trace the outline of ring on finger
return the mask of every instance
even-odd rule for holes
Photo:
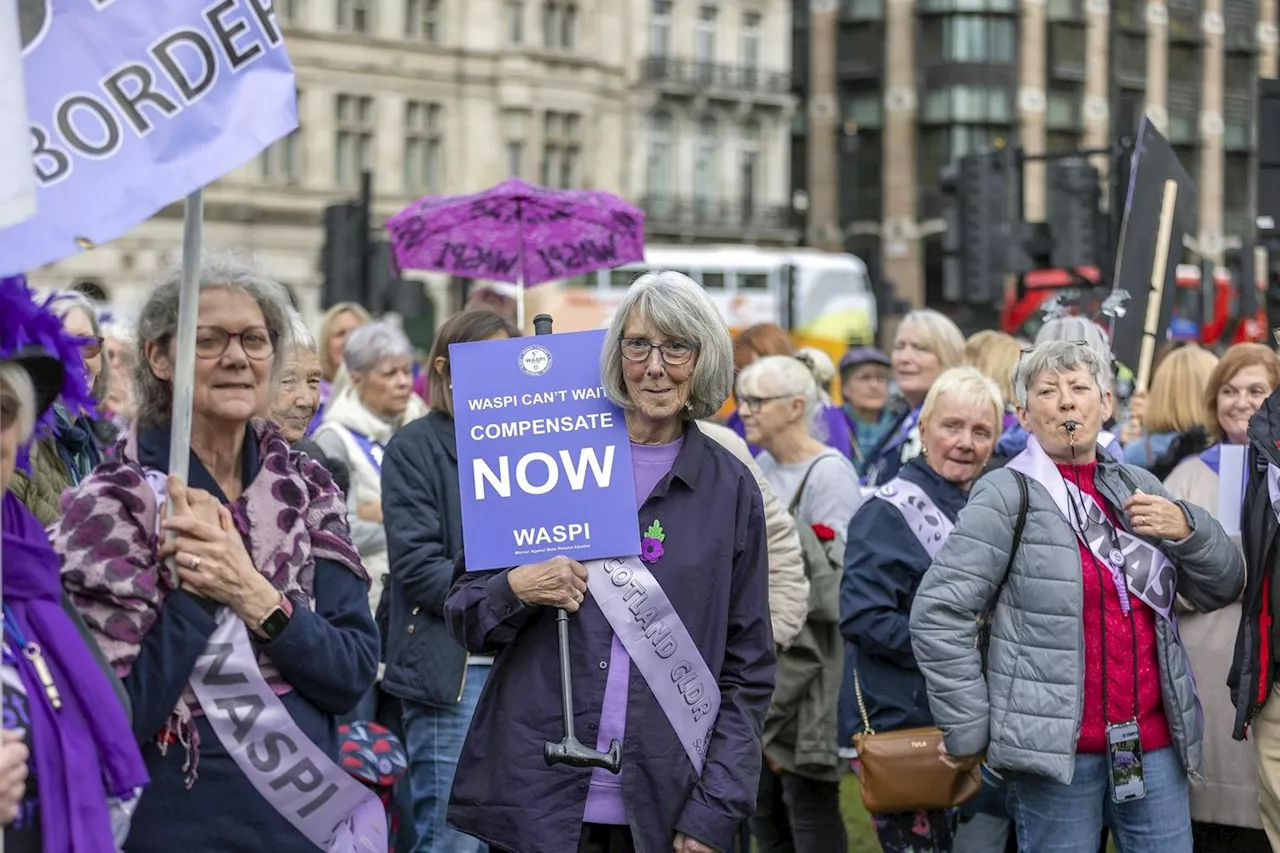
[[[194,571],[198,569],[202,561],[201,557],[197,555],[192,555],[189,564],[189,568]]]

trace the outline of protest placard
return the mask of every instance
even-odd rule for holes
[[[297,127],[295,79],[270,0],[213,0],[197,3],[158,0],[18,0],[29,145],[27,151],[37,184],[36,216],[0,231],[0,274],[23,272],[115,238],[168,205],[233,170]]]
[[[453,393],[466,562],[468,570],[514,567],[560,554],[579,560],[639,554],[640,542],[629,440],[622,411],[606,397],[600,379],[599,364],[605,331],[591,331],[451,345],[449,353]]]

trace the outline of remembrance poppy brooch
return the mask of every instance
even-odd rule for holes
[[[834,529],[824,524],[816,523],[811,525],[813,531],[819,540],[825,542],[834,540],[836,535]]]
[[[641,546],[641,560],[647,563],[654,563],[663,556],[665,535],[660,521],[655,519],[643,535]]]

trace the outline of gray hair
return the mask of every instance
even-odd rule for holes
[[[1115,358],[1105,332],[1098,324],[1084,317],[1072,315],[1052,319],[1045,323],[1037,333],[1035,340],[1036,345],[1052,341],[1063,341],[1085,345],[1095,352],[1103,361],[1106,368],[1104,378],[1105,384],[1099,387],[1106,389],[1112,388],[1114,378],[1110,371]]]
[[[63,321],[74,311],[78,309],[87,316],[94,335],[100,338],[105,337],[96,306],[84,293],[74,290],[56,292],[48,307]],[[93,398],[100,403],[106,400],[110,392],[110,368],[106,361],[106,355],[104,350],[101,355],[102,361],[98,376],[94,379],[90,392]]]
[[[824,402],[814,369],[801,358],[784,355],[773,355],[760,358],[743,369],[738,375],[737,388],[740,396],[765,398],[773,396],[800,397],[804,399],[804,421],[811,436],[823,441],[827,438],[825,424],[821,416]]]
[[[288,310],[289,324],[292,340],[292,347],[296,350],[306,350],[314,353],[318,352],[318,345],[316,340],[301,314],[291,306]]]
[[[1027,405],[1029,388],[1041,374],[1047,371],[1054,373],[1083,369],[1087,370],[1101,394],[1109,390],[1109,366],[1093,347],[1076,342],[1051,340],[1037,345],[1024,355],[1017,366],[1014,382],[1014,393],[1019,407],[1025,409]]]
[[[378,321],[365,324],[352,331],[344,343],[343,362],[350,373],[362,373],[373,369],[377,364],[385,359],[395,359],[406,358],[412,360],[415,354],[412,344],[402,330],[388,322]]]
[[[17,399],[19,405],[18,422],[19,444],[24,445],[31,439],[37,415],[35,389],[32,379],[25,369],[12,362],[0,362],[0,385],[8,389]]]
[[[685,418],[700,420],[711,416],[719,410],[732,391],[733,375],[732,344],[727,327],[713,301],[701,287],[685,275],[672,271],[642,273],[630,284],[609,326],[600,361],[602,383],[607,396],[626,411],[635,407],[625,387],[621,341],[628,321],[634,314],[651,324],[666,337],[686,341],[698,347]]]
[[[174,264],[161,275],[139,315],[136,336],[139,358],[134,370],[134,381],[137,406],[136,421],[140,428],[159,426],[170,419],[172,411],[172,384],[156,377],[145,354],[148,344],[165,347],[176,338],[177,331],[182,273],[180,264]],[[288,310],[290,302],[284,289],[254,264],[230,252],[208,252],[201,255],[198,290],[225,289],[246,293],[257,302],[263,314],[266,327],[272,335],[276,353],[288,352],[293,345]],[[284,360],[274,357],[271,378],[275,380]]]

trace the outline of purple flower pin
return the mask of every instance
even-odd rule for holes
[[[664,555],[663,543],[665,539],[665,534],[660,522],[656,518],[644,534],[641,545],[641,559],[647,563],[654,563]]]

